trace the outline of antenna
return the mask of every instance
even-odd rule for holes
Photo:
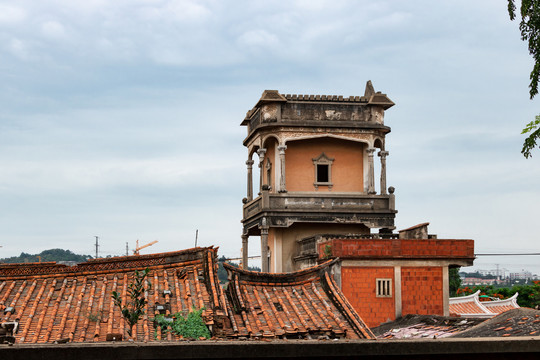
[[[195,247],[197,247],[198,235],[198,228],[196,231],[195,243]]]
[[[129,251],[128,242],[126,242],[126,256],[129,256]]]
[[[99,236],[94,236],[96,239],[95,247],[96,255],[95,257],[97,260],[98,256],[98,252],[99,246],[98,239],[99,241]]]

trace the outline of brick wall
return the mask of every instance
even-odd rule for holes
[[[362,259],[360,258],[429,258],[433,259],[440,258],[461,258],[474,259],[474,240],[420,239],[333,239],[319,243],[319,258],[324,257],[324,246],[331,245],[333,257]]]
[[[402,267],[401,278],[402,276],[402,314],[444,315],[443,304],[443,296],[442,267]]]
[[[342,291],[349,301],[369,327],[377,326],[384,322],[395,319],[395,309],[394,296],[395,292],[394,285],[394,271],[393,267],[342,267],[341,271]],[[376,297],[376,278],[388,278],[392,279],[392,292],[393,296],[389,298]]]

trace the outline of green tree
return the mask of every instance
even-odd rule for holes
[[[521,39],[528,42],[528,49],[530,54],[533,58],[534,62],[533,68],[530,74],[530,98],[533,99],[538,93],[538,85],[540,77],[540,0],[522,0],[519,12],[516,11],[515,0],[508,0],[508,12],[511,20],[515,20],[518,13],[521,17],[519,27],[521,34]],[[525,158],[532,157],[531,152],[537,145],[537,141],[540,137],[540,116],[536,116],[536,120],[530,123],[523,129],[522,134],[530,134],[524,141],[523,147],[521,151]]]
[[[456,268],[449,268],[449,291],[450,297],[454,297],[457,295],[457,291],[461,286],[462,282],[461,278],[459,274],[459,267],[454,267]]]
[[[115,291],[112,292],[112,297],[115,305],[120,308],[123,317],[129,326],[127,331],[129,336],[131,337],[133,328],[141,317],[145,314],[144,308],[147,303],[145,296],[145,290],[144,286],[146,281],[150,290],[151,284],[146,280],[150,270],[147,268],[142,271],[135,270],[133,280],[128,286],[127,292],[128,296],[127,303],[123,305],[121,296]]]

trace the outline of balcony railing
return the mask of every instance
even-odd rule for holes
[[[258,213],[263,211],[284,212],[334,212],[338,213],[349,212],[361,212],[368,213],[389,212],[394,210],[392,195],[374,195],[347,193],[287,193],[279,194],[263,191],[262,195],[245,204],[243,208],[243,215],[244,219],[250,218]]]

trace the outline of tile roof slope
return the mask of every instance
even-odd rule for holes
[[[0,323],[19,319],[19,330],[15,337],[18,343],[43,343],[61,340],[77,342],[94,341],[105,341],[108,334],[125,334],[125,325],[119,310],[111,300],[111,291],[117,291],[126,299],[127,288],[134,270],[150,269],[149,278],[151,286],[147,291],[147,300],[146,313],[134,330],[134,338],[139,341],[154,341],[153,317],[158,313],[156,305],[164,305],[165,313],[188,312],[193,308],[204,308],[203,317],[208,326],[212,326],[216,318],[227,315],[224,303],[224,296],[217,278],[217,248],[194,248],[187,250],[156,254],[91,260],[72,267],[51,263],[0,264]],[[161,335],[158,331],[157,340],[161,339]]]
[[[480,289],[478,291],[471,295],[460,297],[454,297],[449,299],[449,312],[452,314],[467,317],[475,317],[490,318],[500,313],[513,309],[520,308],[516,301],[518,293],[510,298],[504,300],[486,301],[480,301],[479,299]]]
[[[496,337],[533,336],[537,337],[540,336],[540,311],[528,308],[517,308],[502,313],[471,328],[451,337],[459,338],[482,337]]]
[[[490,301],[485,301],[481,302],[488,310],[494,313],[499,314],[503,312],[515,309],[521,307],[517,303],[517,298],[519,294],[516,292],[513,296],[507,299],[502,300]]]
[[[371,329],[378,339],[419,339],[424,338],[429,339],[449,337],[461,332],[469,329],[486,320],[481,318],[461,318],[432,315],[424,315],[408,314],[401,318]]]
[[[230,322],[233,330],[228,333],[228,337],[275,338],[290,338],[309,339],[322,336],[332,338],[363,339],[374,339],[372,333],[343,295],[330,274],[330,267],[338,260],[333,260],[313,267],[292,273],[281,273],[273,274],[248,271],[224,264],[229,276],[229,284],[226,291]]]

